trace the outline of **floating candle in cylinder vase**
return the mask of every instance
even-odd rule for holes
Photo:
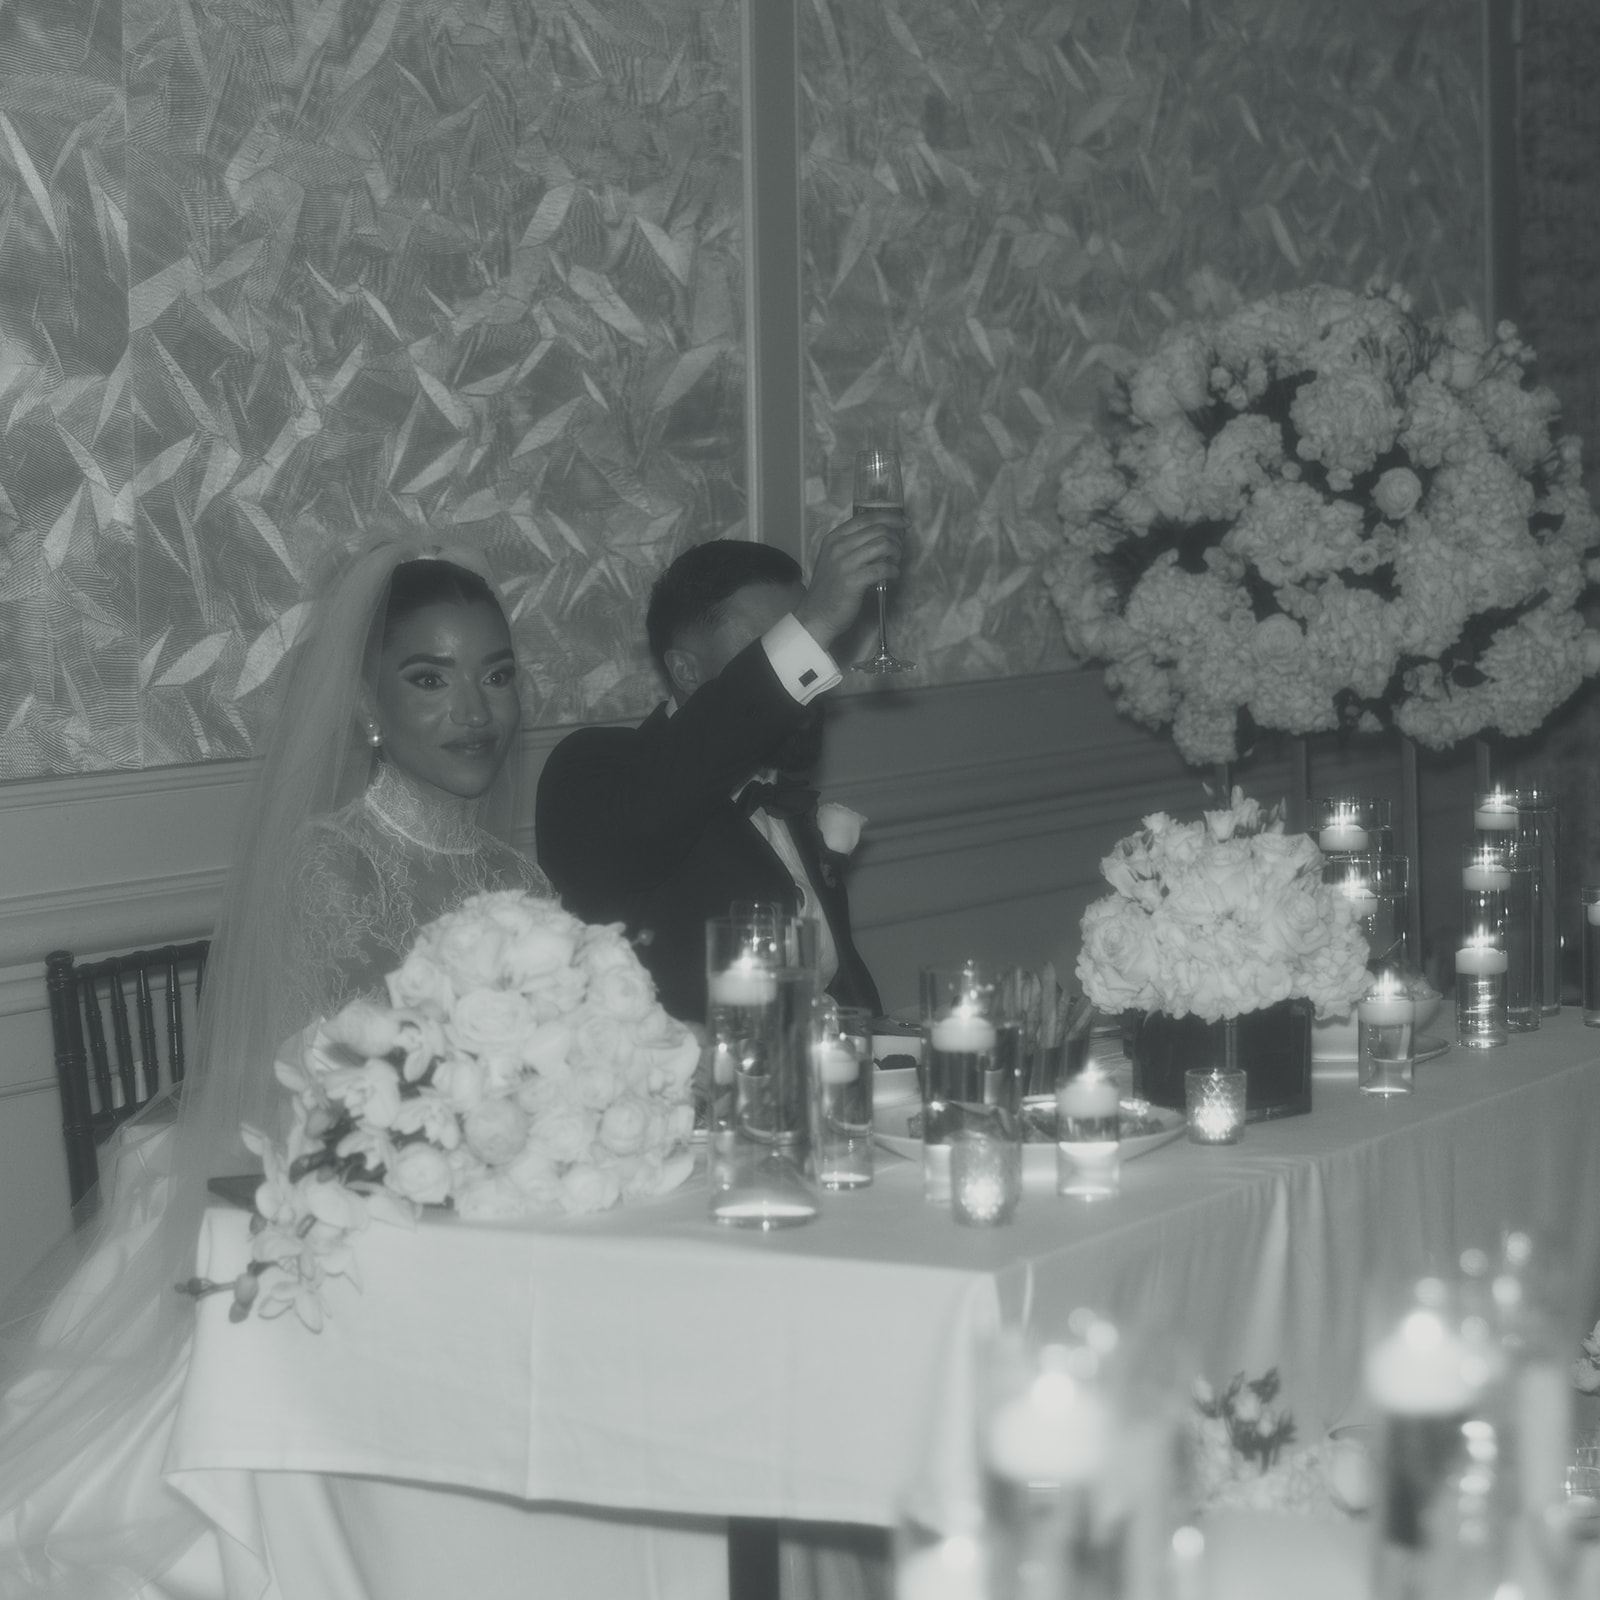
[[[777,996],[777,979],[773,970],[752,957],[740,958],[726,969],[708,974],[708,1000],[712,1006],[759,1006],[771,1003]]]
[[[1491,792],[1477,794],[1474,804],[1474,826],[1484,832],[1500,834],[1516,831],[1518,823],[1518,809],[1516,795],[1512,792],[1498,790]]]
[[[1324,851],[1330,853],[1363,853],[1368,849],[1369,841],[1367,831],[1350,823],[1337,823],[1323,827],[1318,834],[1318,845]]]
[[[1391,808],[1388,801],[1377,797],[1324,797],[1310,801],[1310,824],[1308,828],[1325,854],[1338,855],[1386,852],[1392,848]]]
[[[1447,1290],[1439,1280],[1425,1280],[1417,1286],[1418,1303],[1368,1355],[1365,1374],[1368,1396],[1382,1416],[1382,1482],[1375,1500],[1377,1517],[1373,1595],[1381,1600],[1406,1596],[1496,1594],[1505,1533],[1504,1486],[1494,1481],[1502,1466],[1494,1427],[1476,1414],[1496,1373],[1495,1352],[1482,1342],[1466,1340],[1446,1308]]]
[[[1464,1047],[1476,1049],[1492,1048],[1505,1044],[1507,1039],[1506,994],[1507,952],[1499,946],[1497,933],[1489,929],[1481,929],[1474,932],[1456,954],[1457,1037]]]
[[[810,1040],[812,1141],[816,1179],[828,1191],[863,1188],[873,1182],[873,1080],[870,1068],[870,1019],[864,1011],[841,1008],[825,993],[814,998]]]
[[[930,1030],[930,1044],[933,1049],[953,1053],[983,1053],[993,1049],[996,1041],[996,1028],[984,1017],[974,1013],[957,1011],[934,1022]]]
[[[927,1047],[924,1052],[923,1095],[924,1198],[942,1204],[950,1199],[949,1140],[962,1123],[963,1107],[1010,1103],[1010,1095],[1003,1083],[1005,1063],[1000,1060],[998,1020],[1003,1010],[997,977],[977,962],[969,961],[957,966],[924,968],[921,974],[923,1026]]]

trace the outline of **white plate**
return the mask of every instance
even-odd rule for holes
[[[1124,1138],[1119,1142],[1122,1160],[1134,1159],[1174,1140],[1185,1132],[1185,1113],[1125,1099],[1123,1106],[1127,1112],[1158,1119],[1162,1125],[1158,1131]],[[920,1114],[921,1106],[919,1102],[875,1109],[875,1138],[880,1145],[908,1159],[921,1161],[922,1141],[910,1134],[909,1124],[912,1116]],[[1055,1146],[1053,1142],[1031,1141],[1023,1145],[1024,1180],[1046,1178],[1053,1184],[1055,1172]]]

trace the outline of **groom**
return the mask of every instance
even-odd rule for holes
[[[536,808],[537,858],[571,911],[591,922],[625,922],[669,1012],[685,1021],[705,1017],[704,924],[737,901],[772,901],[819,917],[819,963],[826,988],[842,1003],[881,1009],[877,989],[854,945],[840,866],[854,839],[835,837],[831,850],[818,823],[817,796],[803,778],[820,756],[822,723],[817,697],[842,681],[828,648],[857,617],[866,590],[899,574],[902,520],[899,512],[871,512],[842,523],[822,541],[808,588],[794,559],[772,547],[740,540],[714,540],[680,554],[654,585],[645,621],[650,649],[670,688],[670,698],[635,729],[583,728],[568,736],[550,755],[539,785]],[[824,825],[854,817],[825,807]]]

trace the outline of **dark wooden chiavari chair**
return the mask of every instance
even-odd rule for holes
[[[75,1206],[94,1185],[98,1177],[97,1151],[124,1121],[165,1088],[182,1084],[186,1065],[184,983],[187,976],[191,990],[190,1016],[198,1006],[209,940],[146,949],[79,965],[68,951],[52,952],[46,961],[55,1062],[62,1105],[71,1199]]]

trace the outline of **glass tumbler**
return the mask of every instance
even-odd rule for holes
[[[1416,1004],[1400,975],[1392,971],[1379,974],[1358,1002],[1358,1087],[1362,1093],[1384,1097],[1413,1093]]]

